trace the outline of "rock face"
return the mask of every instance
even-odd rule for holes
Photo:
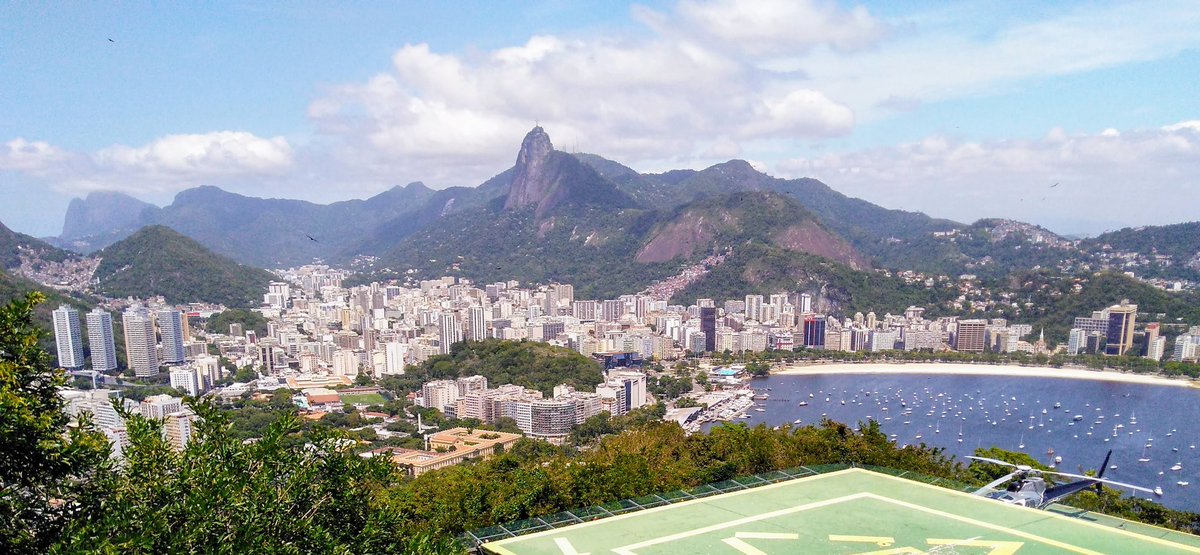
[[[538,205],[551,196],[556,184],[549,174],[548,167],[550,156],[554,149],[548,134],[538,125],[532,129],[524,138],[516,160],[513,177],[505,207],[509,210],[515,210],[531,205]]]
[[[549,137],[541,127],[535,127],[525,136],[512,173],[512,178],[505,204],[505,210],[511,212],[533,207],[535,216],[539,221],[562,210],[594,208],[616,209],[633,206],[637,204],[613,183],[595,170],[570,154],[554,150]]]
[[[66,240],[102,235],[126,229],[136,229],[141,220],[143,210],[157,208],[123,193],[99,191],[89,193],[85,199],[74,198],[69,205],[60,238]]]

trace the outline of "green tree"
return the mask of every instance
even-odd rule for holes
[[[0,308],[0,551],[7,553],[44,553],[58,538],[70,512],[89,487],[88,478],[105,466],[109,448],[104,436],[89,430],[87,418],[82,418],[79,427],[68,427],[69,418],[63,411],[64,403],[57,390],[66,383],[63,373],[50,367],[48,354],[38,345],[42,331],[33,323],[33,308],[45,298],[39,293],[31,293]]]
[[[301,429],[295,411],[284,411],[257,442],[245,443],[231,433],[228,421],[217,407],[199,401],[189,405],[197,414],[196,435],[182,452],[177,452],[164,440],[160,423],[132,414],[125,415],[131,442],[122,468],[98,477],[98,497],[68,525],[62,543],[50,550],[55,553],[92,552],[121,553],[441,553],[460,552],[448,535],[435,538],[410,526],[398,512],[376,502],[378,488],[399,482],[400,474],[386,459],[364,459],[354,454],[345,436],[316,430],[306,437],[307,444],[288,440]]]
[[[758,361],[747,363],[746,369],[749,374],[754,377],[767,377],[770,373],[770,364]]]

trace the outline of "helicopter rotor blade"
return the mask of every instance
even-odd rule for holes
[[[1010,480],[1014,477],[1022,472],[1021,470],[1016,470],[1011,473],[1000,478],[988,484],[973,492],[974,495],[983,495],[994,489],[998,486]]]
[[[995,464],[1011,467],[1024,471],[1029,471],[1033,469],[1026,465],[1019,465],[1000,460],[983,457],[969,456],[964,458]]]
[[[1107,479],[1077,474],[1052,471],[1043,471],[1044,474],[1053,474],[1077,479],[1093,481],[1114,486],[1122,487],[1151,494],[1157,494],[1154,490],[1143,487]]]

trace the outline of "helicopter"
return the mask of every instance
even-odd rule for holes
[[[1161,496],[1162,492],[1161,488],[1151,489],[1105,479],[1103,477],[1112,453],[1110,449],[1096,476],[1039,470],[1026,465],[1018,465],[995,459],[971,456],[965,458],[1015,468],[1011,473],[996,480],[977,490],[972,494],[983,496],[1009,504],[1042,509],[1063,498],[1094,486],[1099,494],[1103,483]],[[1055,486],[1047,486],[1042,474],[1047,474],[1075,478],[1075,481]],[[1014,479],[1005,490],[999,491],[994,488]]]

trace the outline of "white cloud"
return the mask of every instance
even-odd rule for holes
[[[1123,130],[1083,136],[1053,128],[1040,140],[968,142],[937,136],[895,147],[793,160],[795,149],[853,135],[857,126],[890,117],[920,118],[946,100],[1010,93],[1041,79],[1167,57],[1200,45],[1200,13],[1191,2],[1164,1],[1149,9],[1141,2],[1040,7],[1037,14],[950,4],[888,21],[862,7],[825,0],[682,0],[662,12],[636,6],[632,17],[643,26],[607,35],[535,35],[522,43],[486,50],[438,51],[425,44],[408,44],[393,53],[389,64],[367,80],[331,85],[311,100],[305,113],[315,132],[295,147],[282,137],[263,138],[241,130],[167,136],[141,146],[115,145],[90,153],[64,151],[48,143],[14,139],[0,146],[0,169],[37,176],[65,192],[107,188],[164,194],[203,183],[326,201],[370,194],[392,185],[420,179],[435,187],[476,184],[510,166],[521,136],[537,121],[546,127],[560,150],[594,152],[646,171],[703,166],[737,156],[751,157],[791,175],[813,174],[887,204],[947,206],[950,197],[1001,213],[1021,183],[1040,183],[1056,173],[1082,182],[1115,183],[1116,176],[1165,178],[1177,168],[1192,169],[1200,120],[1185,121],[1154,131]],[[1190,177],[1178,177],[1179,187],[1192,187]],[[949,194],[933,186],[954,187]]]
[[[113,145],[90,154],[71,152],[45,142],[14,139],[0,146],[0,170],[12,170],[44,179],[56,190],[70,194],[79,194],[99,190],[113,190],[145,195],[164,201],[162,195],[203,184],[235,182],[244,180],[281,179],[290,177],[287,172],[293,168],[293,151],[286,139],[279,137],[265,139],[243,131],[219,131],[203,134],[168,135],[142,146]]]
[[[248,175],[277,173],[287,169],[292,163],[292,149],[283,137],[264,139],[247,132],[233,131],[219,131],[203,134],[168,135],[141,147],[117,145],[100,150],[92,158],[98,166],[118,173],[131,172],[151,176],[174,176],[189,179],[223,175]]]
[[[818,45],[827,45],[838,51],[858,50],[874,44],[885,34],[886,26],[861,6],[845,10],[831,0],[759,0],[748,2],[736,0],[717,0],[711,1],[683,0],[677,5],[672,23],[687,32],[693,32],[701,38],[719,42],[723,48],[738,50],[757,55],[795,54]]]
[[[1156,3],[1151,10],[1142,2],[1121,2],[1105,5],[1087,4],[1053,14],[1040,20],[1002,23],[989,28],[980,25],[961,4],[948,4],[943,12],[913,16],[876,48],[850,53],[819,49],[809,54],[767,61],[765,66],[777,71],[800,71],[829,96],[853,108],[863,121],[891,116],[888,98],[900,98],[924,104],[964,97],[1005,93],[1027,80],[1065,75],[1166,57],[1200,46],[1200,12],[1193,1],[1180,0]]]
[[[1025,141],[1003,140],[988,142],[957,141],[939,135],[899,146],[779,161],[776,168],[780,175],[817,177],[842,191],[886,206],[925,210],[935,215],[966,221],[986,217],[1010,217],[1052,225],[1065,232],[1104,231],[1085,222],[1120,222],[1142,224],[1195,220],[1197,216],[1194,200],[1200,193],[1200,131],[1184,122],[1161,129],[1117,131],[1109,128],[1100,133],[1068,135],[1062,129],[1053,129],[1044,139]]]
[[[18,171],[35,175],[40,175],[63,163],[69,158],[69,154],[61,149],[43,141],[29,141],[23,138],[16,138],[0,145],[0,170]]]

